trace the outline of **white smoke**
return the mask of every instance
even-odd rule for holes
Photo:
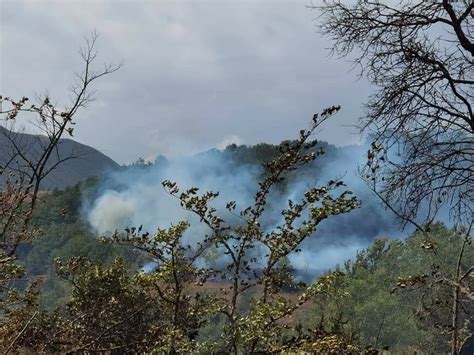
[[[178,200],[166,193],[161,184],[166,179],[177,182],[182,191],[193,186],[199,187],[201,193],[212,190],[219,191],[219,197],[215,202],[216,207],[223,207],[227,201],[235,200],[240,202],[241,206],[245,206],[251,202],[255,189],[255,182],[260,172],[258,168],[245,166],[238,167],[220,158],[218,154],[211,153],[185,158],[180,158],[170,162],[147,168],[132,168],[111,174],[104,184],[101,194],[90,206],[86,212],[87,218],[93,228],[100,234],[131,226],[143,225],[143,230],[150,232],[159,227],[164,228],[179,221],[193,219],[193,215],[181,208]]]
[[[120,230],[131,224],[135,212],[139,210],[138,205],[136,200],[128,198],[122,194],[115,191],[109,191],[101,196],[95,203],[93,211],[89,215],[89,221],[96,231],[102,234],[111,232],[116,229]]]
[[[143,226],[143,230],[152,233],[157,227],[164,228],[183,220],[190,221],[191,227],[185,235],[185,242],[192,244],[202,240],[210,230],[192,214],[181,207],[177,199],[167,194],[162,187],[161,182],[167,179],[175,181],[182,190],[195,186],[200,188],[200,193],[210,190],[219,191],[220,195],[212,204],[219,211],[225,211],[224,205],[230,201],[237,201],[238,211],[251,205],[263,170],[258,166],[238,164],[232,159],[231,153],[215,150],[189,157],[177,158],[170,162],[162,162],[154,166],[145,168],[129,168],[110,174],[104,182],[98,198],[86,204],[85,213],[90,225],[100,234],[121,230],[128,226]],[[362,201],[363,207],[348,214],[331,217],[320,225],[315,235],[304,242],[302,246],[302,253],[291,255],[290,259],[294,267],[303,273],[316,274],[331,268],[349,258],[355,256],[357,250],[367,247],[375,237],[395,234],[394,221],[380,206],[379,202],[373,198],[360,180],[355,175],[358,164],[363,161],[364,148],[358,146],[357,149],[344,149],[345,154],[340,154],[339,161],[326,160],[323,170],[306,170],[304,174],[296,173],[285,193],[276,189],[270,196],[267,213],[264,220],[268,230],[282,221],[281,210],[285,208],[289,197],[295,201],[311,186],[324,184],[329,180],[343,175],[349,190],[353,190]],[[224,219],[237,219],[229,214],[224,213]]]

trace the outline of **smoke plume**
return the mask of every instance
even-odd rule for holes
[[[183,220],[190,221],[191,227],[185,235],[186,242],[192,244],[202,239],[205,234],[210,232],[204,224],[199,222],[194,215],[180,207],[179,201],[165,192],[160,183],[167,179],[176,182],[182,190],[196,185],[203,192],[210,190],[219,192],[219,196],[212,204],[219,211],[224,211],[225,203],[236,200],[238,208],[243,209],[251,205],[263,170],[260,165],[236,161],[228,150],[213,150],[188,157],[177,158],[170,161],[162,159],[155,164],[143,167],[132,166],[110,174],[102,181],[98,197],[92,201],[86,201],[84,210],[87,219],[98,234],[105,234],[131,226],[143,225],[143,230],[152,233],[157,227],[164,228]],[[270,195],[269,208],[265,216],[265,227],[270,229],[281,220],[281,210],[285,208],[289,197],[295,201],[311,186],[321,185],[332,179],[342,177],[347,189],[353,191],[362,204],[360,208],[344,215],[334,216],[322,222],[314,235],[303,243],[301,253],[291,255],[290,260],[293,266],[305,279],[313,277],[354,256],[357,251],[368,246],[374,238],[384,236],[399,236],[397,224],[392,215],[383,209],[378,201],[356,174],[357,168],[364,160],[367,149],[362,146],[356,146],[337,148],[325,145],[330,150],[320,160],[289,177],[287,188],[282,191],[277,189]],[[231,217],[224,213],[225,219]]]

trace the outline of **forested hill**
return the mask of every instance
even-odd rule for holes
[[[56,164],[58,160],[73,156],[76,157],[62,163],[47,176],[43,182],[42,188],[48,190],[56,188],[60,189],[74,185],[90,177],[99,176],[110,170],[120,167],[115,161],[98,150],[70,139],[62,139],[58,145],[57,150],[51,155],[49,166]],[[0,126],[0,165],[4,166],[11,158],[15,153],[14,144],[21,147],[26,154],[26,158],[34,160],[43,145],[47,143],[47,138],[43,136],[24,133],[14,133]],[[5,173],[0,176],[0,183],[4,183]]]

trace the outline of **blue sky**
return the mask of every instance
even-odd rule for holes
[[[84,36],[94,30],[98,31],[99,64],[110,60],[124,63],[123,69],[97,84],[97,100],[77,116],[76,140],[99,149],[121,163],[132,161],[139,157],[151,159],[160,154],[168,156],[188,154],[232,143],[252,144],[262,142],[278,143],[282,140],[294,137],[300,129],[307,126],[313,113],[333,104],[341,105],[343,109],[319,134],[319,138],[338,145],[358,143],[361,137],[354,125],[363,112],[363,104],[370,93],[370,85],[363,79],[359,80],[348,61],[329,56],[329,42],[316,32],[317,12],[308,8],[309,1],[176,1],[17,1],[1,0],[0,5],[0,94],[15,97],[30,96],[47,91],[61,105],[67,103],[67,86],[73,81],[73,71],[80,69],[78,50]]]

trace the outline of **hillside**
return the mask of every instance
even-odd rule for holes
[[[64,162],[48,176],[44,180],[42,188],[46,190],[57,188],[61,189],[73,185],[90,177],[99,176],[108,171],[118,168],[119,166],[116,162],[99,151],[89,146],[82,144],[70,139],[62,139],[58,146],[58,151],[51,157],[50,166],[56,163],[60,159],[70,156],[75,156],[75,158]],[[0,164],[3,165],[8,161],[14,152],[12,140],[24,150],[28,158],[34,160],[42,145],[46,142],[47,138],[43,136],[24,133],[15,133],[0,126]],[[3,183],[4,177],[0,176],[0,183]]]

